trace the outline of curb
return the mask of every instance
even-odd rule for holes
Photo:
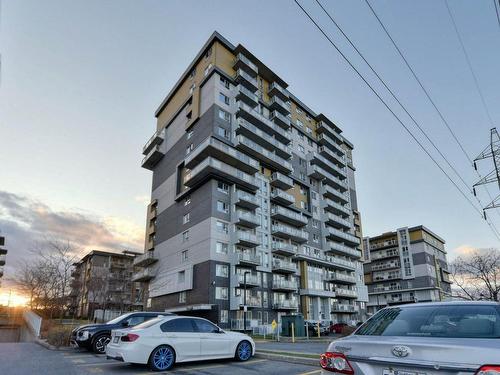
[[[37,338],[33,341],[37,344],[45,348],[46,349],[54,351],[70,351],[74,348],[68,347],[60,347],[58,348],[50,344],[45,340],[43,339]]]
[[[302,357],[292,356],[293,355],[274,354],[265,352],[261,352],[257,351],[255,355],[256,358],[270,359],[271,360],[291,363],[307,365],[312,366],[319,366],[319,355],[318,359]]]

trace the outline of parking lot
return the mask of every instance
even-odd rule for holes
[[[2,363],[2,373],[12,375],[26,375],[30,374],[45,375],[75,375],[94,374],[149,375],[153,374],[147,366],[132,365],[111,360],[107,360],[104,355],[96,355],[83,350],[77,349],[69,351],[50,351],[34,343],[1,343],[0,348],[0,363]],[[319,374],[319,368],[317,367],[274,361],[266,359],[255,358],[246,362],[237,362],[230,360],[211,361],[200,363],[178,364],[168,374],[190,374],[190,373],[215,375],[254,374],[273,374],[306,375]]]

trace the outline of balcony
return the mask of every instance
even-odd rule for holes
[[[347,271],[353,271],[357,268],[355,262],[350,261],[333,256],[332,255],[329,259],[332,267],[335,268],[341,269]]]
[[[355,299],[358,297],[357,292],[354,290],[349,289],[345,288],[340,288],[336,287],[335,289],[335,293],[338,298]]]
[[[287,256],[294,256],[297,252],[296,246],[293,245],[289,243],[279,242],[273,242],[272,245],[272,252],[275,254]]]
[[[325,281],[332,282],[339,284],[356,284],[356,277],[351,275],[338,272],[329,272],[325,274]]]
[[[259,278],[257,274],[247,274],[246,279],[246,286],[247,288],[256,287],[260,287],[261,283]],[[236,280],[239,286],[243,288],[245,280],[244,279],[244,275],[242,274],[238,274],[234,276],[236,276]]]
[[[259,207],[260,205],[259,200],[256,196],[246,192],[239,190],[238,189],[235,193],[235,197],[236,201],[235,204],[241,207],[242,207],[253,210]]]
[[[258,86],[257,79],[253,77],[245,71],[242,69],[238,69],[235,76],[235,80],[238,84],[242,85],[252,92],[256,92],[258,90]]]
[[[155,132],[151,138],[147,141],[143,148],[143,155],[147,155],[151,150],[154,146],[156,146],[160,144],[164,141],[165,133],[165,129],[163,129],[163,130]]]
[[[244,86],[240,85],[237,86],[236,100],[240,100],[250,106],[251,108],[255,108],[258,104],[258,96],[253,92],[249,90]]]
[[[343,205],[349,203],[349,200],[347,192],[343,193],[336,189],[328,185],[322,185],[323,196]]]
[[[353,224],[351,221],[341,218],[341,217],[330,212],[326,212],[323,218],[323,219],[327,224],[332,226],[336,228],[339,228],[348,230],[352,228],[353,228]]]
[[[255,296],[247,296],[246,301],[246,306],[249,308],[258,308],[262,307],[262,300],[259,298]],[[235,297],[235,301],[237,305],[242,306],[244,305],[244,299],[242,295]],[[248,329],[251,326],[247,326]]]
[[[308,288],[306,289],[300,289],[300,295],[305,295],[309,296],[322,297],[335,298],[336,296],[334,291],[319,289],[314,289]]]
[[[236,146],[240,149],[258,159],[263,163],[268,165],[275,169],[282,171],[284,173],[291,173],[292,167],[291,163],[282,158],[275,153],[269,151],[258,144],[252,141],[245,136],[241,135],[237,136],[236,142],[237,140]]]
[[[336,130],[331,126],[324,121],[319,121],[317,124],[317,128],[316,130],[318,134],[326,134],[339,145],[345,142],[342,135]]]
[[[344,157],[345,153],[341,146],[337,144],[334,140],[324,133],[322,134],[318,134],[318,143],[321,145],[326,147],[331,151],[341,157]]]
[[[279,141],[286,145],[291,142],[290,135],[286,130],[272,122],[271,120],[251,107],[241,101],[237,101],[237,107],[236,118],[242,118],[246,120],[268,134],[275,138]]]
[[[278,310],[294,310],[298,309],[298,301],[295,299],[282,299],[284,300],[279,300],[274,303],[273,304],[273,309]]]
[[[278,172],[274,172],[271,177],[270,184],[275,187],[286,190],[293,188],[294,184],[292,179]]]
[[[361,251],[360,251],[356,249],[342,244],[331,241],[327,241],[326,245],[327,247],[327,252],[342,255],[344,256],[347,255],[354,258],[359,259],[361,258]]]
[[[236,70],[242,69],[253,77],[256,77],[258,73],[258,69],[256,65],[252,62],[245,56],[241,53],[239,53],[236,57],[235,61],[234,62],[233,69]]]
[[[260,168],[259,162],[256,160],[217,139],[212,137],[208,137],[193,150],[185,159],[185,167],[191,169],[192,169],[208,157],[212,157],[216,159],[220,160],[229,165],[250,174],[256,173]]]
[[[326,171],[330,173],[336,177],[342,180],[346,179],[347,177],[346,167],[340,167],[336,165],[319,154],[315,152],[310,156],[310,163],[313,165],[317,165]]]
[[[273,188],[270,195],[271,200],[278,203],[283,205],[288,206],[295,203],[295,198],[293,195],[289,194],[278,188]]]
[[[378,251],[371,251],[370,257],[372,261],[382,259],[395,257],[399,257],[399,250],[397,249],[388,249],[390,250]]]
[[[272,235],[283,238],[289,239],[295,242],[302,243],[306,242],[309,237],[309,233],[300,229],[297,229],[287,225],[281,224],[277,225],[272,225],[271,231]]]
[[[149,170],[153,170],[155,166],[163,157],[165,155],[163,151],[161,151],[160,146],[161,145],[157,145],[153,147],[152,147],[145,157],[142,160],[141,164],[142,168],[144,168]]]
[[[235,220],[236,224],[250,228],[255,228],[259,226],[260,226],[260,222],[258,218],[255,214],[238,210],[236,210],[235,213]]]
[[[139,267],[146,267],[156,262],[159,258],[155,257],[154,250],[149,250],[151,251],[148,251],[143,254],[139,255],[134,258],[133,265]]]
[[[297,252],[295,258],[301,260],[305,260],[309,263],[315,264],[318,265],[330,267],[332,266],[331,261],[331,257],[323,255],[320,253],[315,253],[310,251],[306,251],[302,248],[300,248]]]
[[[278,259],[273,259],[272,266],[272,271],[278,273],[289,274],[296,273],[297,271],[297,267],[295,263]]]
[[[343,192],[347,191],[348,187],[347,180],[342,180],[336,177],[324,169],[317,165],[308,164],[307,169],[307,175],[314,178],[319,180],[323,180],[323,184],[327,184]]]
[[[274,219],[296,226],[301,227],[307,225],[308,221],[307,217],[306,217],[301,214],[289,209],[279,206],[273,206],[271,209],[271,217]]]
[[[277,111],[272,111],[270,117],[271,122],[272,121],[286,130],[290,129],[291,123],[290,119],[286,116]]]
[[[269,109],[278,111],[285,116],[289,115],[290,113],[290,107],[291,109],[290,103],[286,102],[282,100],[278,97],[274,96],[275,97],[272,97],[269,103]]]
[[[276,279],[274,279],[272,285],[272,289],[276,291],[297,291],[298,285],[297,281],[296,280]]]
[[[254,125],[242,118],[238,118],[237,121],[236,134],[240,134],[266,148],[267,149],[272,151],[282,158],[287,159],[291,158],[291,149],[283,143]]]
[[[343,167],[346,165],[346,161],[345,156],[339,154],[335,152],[332,152],[329,148],[324,146],[320,146],[318,149],[318,153],[326,159],[335,164],[341,167]]]
[[[356,246],[360,244],[360,239],[357,237],[351,234],[331,227],[327,227],[326,230],[326,234],[327,238],[333,239],[339,241],[340,241]]]
[[[394,285],[392,286],[382,286],[374,287],[373,290],[374,293],[385,292],[398,291],[402,289],[400,285]]]
[[[1,266],[5,265],[6,261],[6,254],[1,254],[0,257],[0,266]]]
[[[246,247],[255,247],[259,245],[260,245],[260,241],[255,234],[249,232],[245,232],[238,229],[235,233],[235,240],[237,245],[240,245]],[[259,260],[259,265],[260,263],[260,258]]]
[[[397,280],[402,278],[402,276],[401,272],[393,272],[391,273],[373,274],[373,281],[375,282],[380,281],[393,280]]]
[[[277,97],[284,101],[288,101],[289,97],[289,95],[285,88],[284,88],[276,82],[274,82],[269,85],[268,92],[267,92],[270,97],[276,96]]]
[[[375,264],[371,264],[371,270],[374,271],[386,270],[393,269],[400,269],[401,265],[400,265],[399,261],[397,262],[392,262]]]
[[[335,313],[348,313],[353,314],[351,313],[356,313],[356,307],[353,305],[336,303],[331,305],[331,311]]]
[[[320,204],[323,209],[328,212],[331,212],[342,217],[346,218],[351,216],[352,210],[347,206],[342,205],[335,202],[327,198],[322,200]]]
[[[133,274],[132,277],[132,281],[135,282],[142,282],[151,280],[154,276],[154,275],[153,271],[149,268],[146,268],[142,270]]]
[[[184,180],[185,185],[192,188],[203,183],[207,180],[215,177],[224,181],[235,184],[252,191],[258,190],[259,184],[253,176],[211,157],[206,158],[206,159],[185,175]]]

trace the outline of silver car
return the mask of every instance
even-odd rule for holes
[[[446,375],[457,374],[500,375],[500,304],[492,302],[440,302],[412,304],[390,307],[380,310],[351,335],[332,342],[325,353],[321,355],[320,363],[323,375],[333,372],[349,375]]]

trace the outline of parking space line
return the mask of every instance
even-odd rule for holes
[[[94,366],[96,367],[114,365],[119,365],[123,366],[125,364],[122,362],[115,361],[113,362],[102,362],[84,363],[78,364],[75,366],[82,367],[90,367]]]
[[[92,358],[105,358],[105,355],[93,355],[85,354],[83,355],[68,355],[64,356],[64,358],[69,359]]]

